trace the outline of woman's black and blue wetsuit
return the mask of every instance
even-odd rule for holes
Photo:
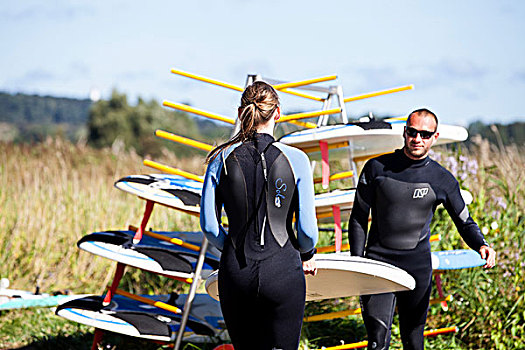
[[[461,195],[458,182],[450,172],[428,157],[420,160],[413,160],[407,157],[402,149],[370,160],[366,163],[360,176],[349,225],[349,239],[351,254],[355,256],[362,256],[392,264],[405,270],[413,276],[416,281],[416,288],[412,291],[363,296],[361,300],[363,311],[363,317],[368,333],[368,349],[382,350],[388,349],[390,341],[390,331],[396,300],[398,309],[401,335],[404,349],[423,349],[423,332],[430,298],[432,270],[430,247],[430,224],[437,205],[443,204],[465,242],[473,249],[478,251],[482,245],[488,245],[474,220],[470,216],[466,205]],[[368,233],[368,219],[371,210],[372,222]]]
[[[204,182],[201,203],[201,226],[209,241],[222,250],[218,280],[221,307],[229,334],[236,350],[251,349],[297,349],[299,342],[305,303],[305,280],[301,261],[309,260],[313,256],[318,235],[314,204],[313,181],[308,157],[301,151],[274,141],[273,137],[267,134],[256,134],[253,140],[237,144],[223,150],[208,166]],[[223,206],[228,218],[228,232],[220,224]],[[295,231],[293,226],[295,215]]]

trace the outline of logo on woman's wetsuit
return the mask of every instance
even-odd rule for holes
[[[281,193],[286,191],[287,187],[286,183],[284,183],[282,179],[278,178],[275,182],[276,194],[274,203],[277,208],[281,208],[281,199],[285,200],[285,196]]]

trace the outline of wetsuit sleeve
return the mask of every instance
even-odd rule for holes
[[[451,184],[446,191],[446,199],[444,203],[444,206],[451,217],[461,236],[467,245],[472,249],[479,252],[480,247],[488,244],[478,226],[470,215],[467,207],[461,195],[459,185],[456,179],[451,175]]]
[[[294,171],[297,177],[298,209],[298,215],[296,223],[297,235],[301,256],[303,261],[308,260],[312,257],[315,252],[315,246],[318,240],[318,232],[316,215],[315,210],[315,204],[313,178],[308,157],[301,151],[297,150],[297,156],[294,163]]]
[[[317,221],[315,211],[315,200],[314,193],[313,178],[309,160],[305,153],[297,149],[277,142],[273,144],[280,149],[285,155],[289,161],[296,180],[296,191],[298,199],[298,207],[296,213],[296,222],[295,226],[297,233],[297,239],[302,261],[307,261],[316,253],[315,246],[318,240],[318,234]]]
[[[222,250],[224,246],[224,242],[227,235],[226,230],[220,225],[220,220],[222,209],[222,202],[218,199],[216,191],[220,179],[220,175],[223,165],[220,154],[208,165],[204,180],[201,199],[200,218],[201,229],[209,241],[219,249]]]
[[[352,256],[363,256],[364,254],[366,240],[368,229],[368,220],[373,197],[372,178],[371,163],[370,161],[366,163],[360,176],[349,222],[348,233],[349,237],[350,251]]]

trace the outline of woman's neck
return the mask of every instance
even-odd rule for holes
[[[270,135],[273,136],[274,124],[275,123],[267,123],[263,125],[260,125],[257,129],[257,133],[265,133]]]

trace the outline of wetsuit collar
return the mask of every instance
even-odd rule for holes
[[[258,139],[267,139],[275,141],[275,138],[271,135],[267,133],[256,133],[255,136]]]
[[[407,165],[408,166],[413,166],[417,167],[422,166],[426,166],[430,161],[430,159],[428,155],[424,158],[417,160],[412,159],[410,158],[405,154],[403,149],[399,149],[395,150],[395,153],[400,159],[402,163]]]
[[[254,140],[255,146],[259,152],[263,152],[267,148],[268,144],[275,142],[275,140],[273,136],[269,134],[265,133],[256,133],[255,136]]]

